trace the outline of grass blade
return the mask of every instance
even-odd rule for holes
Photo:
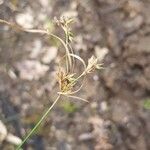
[[[57,102],[59,100],[60,96],[60,94],[53,103],[43,115],[40,120],[39,120],[35,126],[24,139],[20,145],[18,146],[16,150],[21,150],[21,148],[24,144],[30,137],[30,136],[34,135],[33,134],[39,126],[44,120],[47,116],[51,110]]]

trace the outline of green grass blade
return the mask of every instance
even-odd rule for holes
[[[20,145],[15,149],[17,150],[21,150],[21,148],[24,144],[30,137],[32,134],[33,136],[33,134],[39,126],[44,120],[47,116],[51,110],[57,102],[59,100],[60,96],[60,94],[53,103],[43,115],[41,118],[34,127],[24,139]]]

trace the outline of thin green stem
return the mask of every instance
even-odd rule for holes
[[[51,110],[57,102],[59,100],[60,96],[60,94],[59,94],[55,101],[53,103],[48,109],[42,116],[41,118],[34,127],[23,140],[21,144],[18,146],[16,150],[20,150],[23,145],[29,138],[34,132],[35,130],[36,132],[36,130],[39,126],[44,120],[47,116]]]

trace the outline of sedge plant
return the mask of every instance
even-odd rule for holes
[[[52,37],[57,39],[63,46],[65,50],[65,54],[60,61],[60,62],[64,60],[65,64],[63,68],[61,65],[59,65],[63,63],[59,63],[58,70],[56,74],[56,76],[59,86],[59,90],[57,93],[57,97],[50,107],[45,111],[40,119],[33,128],[22,141],[20,145],[16,148],[16,150],[20,150],[26,142],[33,134],[48,115],[49,113],[56,104],[60,99],[63,96],[70,98],[77,99],[85,102],[89,102],[87,100],[80,97],[76,96],[76,93],[80,91],[83,86],[83,82],[86,76],[91,73],[97,69],[101,69],[102,65],[98,63],[98,59],[94,56],[93,56],[89,59],[87,65],[85,62],[81,57],[75,54],[73,49],[71,45],[71,43],[73,39],[73,35],[70,28],[70,24],[73,22],[73,18],[68,18],[62,17],[59,19],[55,18],[55,23],[63,29],[65,37],[65,39],[63,39],[58,36],[54,34],[49,32],[48,30],[30,29],[26,29],[20,26],[1,19],[0,18],[0,23],[6,24],[7,25],[20,31],[31,33],[36,33],[43,34],[48,36],[52,36]],[[83,66],[83,71],[77,77],[76,74],[75,69],[76,61],[80,61]],[[83,80],[82,81],[78,89],[75,88],[79,81],[79,80]]]

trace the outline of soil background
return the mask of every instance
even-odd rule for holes
[[[0,18],[20,25],[25,28],[36,28],[40,29],[47,28],[58,36],[63,37],[62,31],[52,23],[54,17],[66,16],[75,18],[75,22],[72,26],[74,36],[74,40],[72,44],[75,53],[81,56],[86,62],[93,55],[99,57],[104,67],[104,69],[88,76],[82,89],[77,96],[87,99],[90,103],[86,103],[77,100],[64,98],[60,100],[39,129],[28,141],[23,148],[26,150],[119,150],[150,150],[150,112],[149,108],[145,107],[145,102],[150,100],[150,0],[52,0],[38,0],[34,1],[26,0],[0,0]],[[57,68],[58,60],[64,52],[64,50],[57,41],[52,38],[37,34],[26,33],[12,29],[6,25],[0,24],[0,119],[5,125],[9,132],[20,138],[24,137],[35,124],[44,111],[54,100],[56,96],[57,86],[55,75]],[[4,139],[0,144],[0,150],[12,150],[16,148]],[[83,68],[79,65],[77,69],[78,74]]]

